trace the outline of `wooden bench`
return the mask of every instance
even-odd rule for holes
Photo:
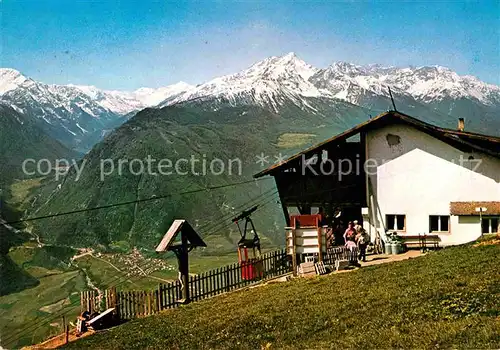
[[[414,247],[419,247],[423,252],[431,248],[435,249],[439,249],[439,243],[441,240],[437,234],[430,234],[408,235],[401,235],[401,234],[397,236],[402,239],[403,243],[408,247],[406,248]]]
[[[317,274],[314,262],[304,262],[299,265],[299,275],[303,277],[309,277],[314,276]]]
[[[111,316],[113,311],[116,309],[114,308],[108,308],[108,309],[86,322],[87,326],[96,329],[100,328],[102,323],[105,322],[104,319]]]

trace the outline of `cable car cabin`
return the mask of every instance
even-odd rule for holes
[[[241,267],[241,276],[243,280],[252,280],[259,279],[263,278],[263,263],[260,257],[260,244],[253,239],[241,239],[238,244],[238,260]]]
[[[286,239],[287,253],[293,256],[297,256],[299,261],[303,262],[306,256],[314,256],[316,260],[321,261],[327,250],[327,241],[326,237],[327,229],[321,225],[322,223],[322,215],[318,214],[309,214],[307,215],[294,215],[290,216],[291,226],[286,228]]]
[[[253,280],[263,278],[263,263],[260,257],[260,240],[250,215],[257,209],[257,205],[252,208],[244,211],[238,216],[232,220],[238,227],[241,237],[238,243],[238,258],[241,269],[241,278],[244,280]],[[249,225],[251,226],[251,234],[254,236],[250,239],[246,239]],[[239,224],[240,220],[245,220],[243,231]]]

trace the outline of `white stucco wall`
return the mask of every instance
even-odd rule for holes
[[[481,236],[481,231],[480,216],[450,216],[450,224],[453,230],[451,235],[440,235],[443,245],[448,245],[461,244],[469,242],[475,240]]]
[[[406,234],[429,233],[429,215],[450,215],[449,208],[450,201],[500,201],[500,159],[479,153],[464,153],[447,144],[412,127],[404,125],[392,125],[367,133],[367,158],[372,162],[376,162],[377,166],[368,169],[373,191],[373,201],[378,208],[370,208],[372,214],[377,209],[379,228],[382,228],[381,220],[385,221],[385,214],[406,214]],[[479,219],[450,217],[450,234],[441,236],[443,245],[458,244],[473,240],[480,235],[480,226]],[[387,135],[391,135],[392,146],[388,143]],[[471,162],[467,160],[471,155],[476,159]],[[476,160],[480,160],[479,166],[472,170],[478,164]]]

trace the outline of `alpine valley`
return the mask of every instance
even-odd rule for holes
[[[383,67],[378,65],[360,66],[339,61],[324,69],[315,68],[291,53],[283,56],[267,58],[242,71],[193,86],[182,82],[159,88],[143,88],[133,91],[105,91],[92,86],[52,85],[36,81],[13,69],[0,68],[0,237],[1,241],[0,262],[0,299],[1,333],[8,334],[45,314],[72,304],[72,295],[86,287],[104,289],[118,272],[130,277],[139,259],[147,259],[173,220],[181,217],[193,224],[209,245],[191,260],[193,272],[206,270],[212,260],[215,267],[235,261],[234,250],[239,234],[231,218],[245,209],[260,205],[253,218],[265,249],[282,245],[283,216],[272,178],[250,181],[256,172],[312,144],[319,142],[392,107],[389,91],[390,86],[398,110],[437,125],[454,128],[459,117],[465,118],[467,130],[500,135],[500,87],[485,83],[472,76],[461,76],[445,67]],[[166,159],[174,163],[180,159],[198,159],[196,169],[185,163],[168,176],[154,171],[137,172],[127,165],[120,171],[102,173],[103,160],[115,166],[121,161],[149,159],[157,161]],[[34,160],[47,159],[54,165],[57,159],[75,160],[76,164],[62,170],[65,174],[27,175],[22,170],[23,161],[29,158]],[[145,278],[136,283],[126,278],[126,287],[137,288],[137,283],[157,284],[159,279],[175,277],[175,269],[168,269],[157,259],[150,266],[160,266],[164,272],[136,272]],[[9,221],[57,214],[123,202],[130,204],[8,225]],[[49,324],[29,339],[20,339],[14,346],[28,344],[54,331]],[[207,171],[213,159],[220,159],[226,168],[218,174],[222,164]],[[10,308],[11,303],[24,303],[24,308]],[[228,164],[237,164],[228,172]]]

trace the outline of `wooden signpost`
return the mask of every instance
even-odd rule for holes
[[[184,304],[190,303],[189,278],[189,265],[188,254],[194,247],[206,247],[206,244],[189,223],[185,220],[175,220],[160,242],[156,249],[157,253],[168,251],[174,252],[178,260],[179,272],[179,277],[182,287],[182,299],[177,302]]]

